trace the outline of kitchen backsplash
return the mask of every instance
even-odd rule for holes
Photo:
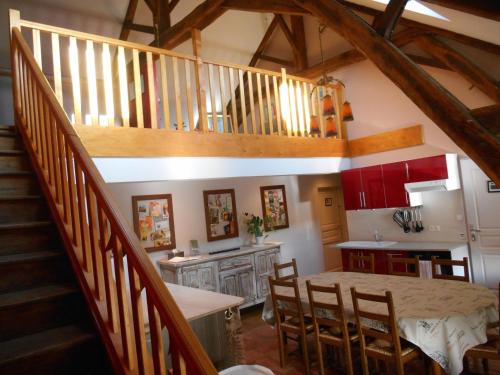
[[[347,211],[347,217],[349,236],[351,240],[374,240],[374,231],[378,230],[383,240],[408,241],[436,241],[459,242],[465,241],[466,230],[464,209],[461,190],[447,192],[427,192],[423,193],[423,206],[421,210],[424,228],[424,231],[417,233],[404,233],[402,229],[393,221],[392,217],[395,209],[387,209]],[[435,231],[430,231],[432,226]]]

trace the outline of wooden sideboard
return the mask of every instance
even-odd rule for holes
[[[197,259],[180,262],[172,262],[166,259],[159,260],[162,279],[167,282],[220,293],[242,297],[245,301],[241,307],[245,308],[263,302],[269,292],[268,276],[273,274],[273,265],[280,261],[280,251],[281,243],[267,243],[261,246],[244,247],[234,251],[210,255],[202,255]]]

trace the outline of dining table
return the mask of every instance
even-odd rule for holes
[[[361,292],[382,295],[388,290],[392,293],[396,318],[400,337],[412,343],[433,360],[433,370],[435,374],[445,374],[458,375],[463,371],[463,359],[466,351],[475,346],[487,342],[487,324],[499,320],[498,305],[498,297],[485,286],[459,281],[435,279],[424,279],[412,277],[348,272],[325,272],[319,274],[297,277],[301,302],[305,313],[309,312],[309,305],[306,284],[306,280],[310,280],[313,285],[332,286],[336,283],[340,284],[346,317],[351,323],[355,320],[350,288],[354,287]],[[262,319],[271,324],[275,324],[271,296],[268,296],[264,304]],[[387,314],[387,307],[380,303],[364,301],[363,308],[376,313]],[[335,296],[320,292],[315,298],[320,302],[335,302]],[[366,319],[362,323],[375,329],[387,330],[380,323]],[[276,287],[279,294],[293,295],[292,288]],[[316,310],[316,315],[328,315],[326,311]]]

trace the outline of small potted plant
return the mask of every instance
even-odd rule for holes
[[[247,228],[248,233],[253,234],[255,238],[256,245],[261,245],[264,243],[264,239],[268,236],[264,236],[264,222],[268,223],[268,218],[266,217],[262,218],[253,214],[245,213]],[[270,225],[267,226],[270,227]]]

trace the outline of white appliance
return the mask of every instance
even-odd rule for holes
[[[458,166],[458,158],[457,154],[446,154],[446,159],[448,174],[448,178],[444,179],[418,182],[405,183],[405,189],[409,194],[414,193],[432,191],[448,191],[460,189],[460,184]]]

